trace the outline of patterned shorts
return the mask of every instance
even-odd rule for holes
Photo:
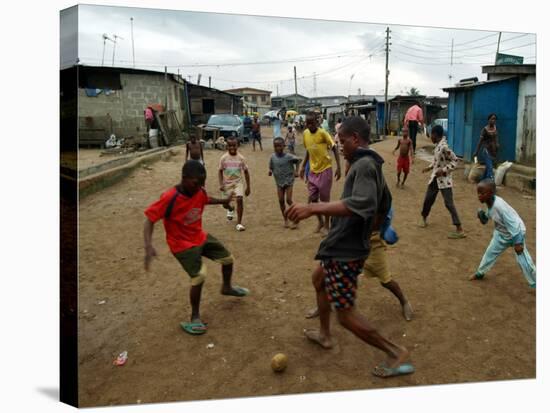
[[[329,301],[335,310],[350,308],[354,306],[356,294],[358,276],[362,273],[363,269],[364,260],[357,260],[348,262],[328,260],[322,260],[321,264],[324,270],[325,276],[324,284],[327,295]]]

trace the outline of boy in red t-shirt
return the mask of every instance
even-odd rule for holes
[[[182,178],[180,184],[163,193],[159,200],[150,205],[145,211],[146,218],[144,226],[145,256],[145,270],[149,270],[151,260],[158,255],[152,244],[152,236],[155,222],[163,220],[167,242],[171,251],[191,278],[191,285],[190,298],[192,310],[190,323],[180,323],[185,332],[196,335],[206,333],[206,324],[201,321],[199,309],[202,289],[206,273],[206,267],[202,261],[202,255],[222,265],[223,282],[221,291],[222,295],[227,295],[241,297],[249,294],[248,290],[231,284],[234,258],[222,243],[202,229],[202,215],[205,205],[221,204],[225,207],[230,207],[232,195],[224,199],[217,199],[209,197],[203,187],[206,179],[206,171],[203,165],[195,160],[188,160],[182,168]]]

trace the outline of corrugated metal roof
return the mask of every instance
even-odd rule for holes
[[[442,88],[442,90],[447,92],[450,91],[461,90],[473,88],[489,84],[495,83],[502,82],[515,78],[515,76],[511,76],[502,79],[490,80],[478,82],[472,84],[460,85],[456,85],[452,87]]]

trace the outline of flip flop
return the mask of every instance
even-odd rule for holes
[[[378,377],[385,378],[398,376],[403,375],[411,374],[415,372],[415,369],[413,365],[409,363],[404,363],[395,368],[391,368],[381,364],[373,370],[372,374]],[[378,374],[376,370],[380,370],[384,373]]]
[[[186,332],[192,335],[201,335],[207,332],[207,324],[200,322],[183,322],[181,323],[180,324],[181,328]]]
[[[238,286],[233,286],[233,292],[231,293],[223,293],[222,291],[222,295],[234,296],[239,297],[243,297],[249,295],[250,291],[246,288]]]

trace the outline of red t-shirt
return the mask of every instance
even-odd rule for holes
[[[159,200],[150,205],[145,211],[145,215],[150,221],[154,223],[161,219],[163,219],[167,243],[172,253],[177,253],[202,244],[206,241],[207,234],[202,228],[202,214],[205,206],[209,199],[204,189],[201,189],[190,198],[180,192],[174,187],[162,194]],[[168,219],[165,219],[166,209],[177,192],[177,196]]]

